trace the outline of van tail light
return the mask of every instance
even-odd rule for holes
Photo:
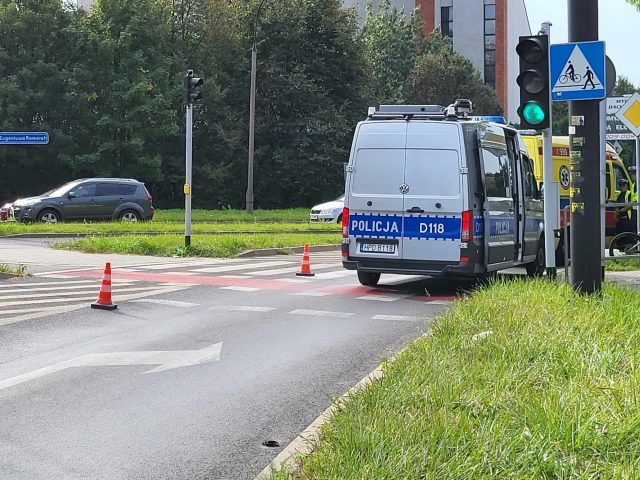
[[[473,211],[463,211],[462,214],[461,242],[465,243],[470,242],[473,238]]]
[[[344,238],[348,238],[349,233],[348,229],[349,221],[349,209],[345,207],[344,209],[343,207],[342,220],[342,237]]]
[[[147,196],[147,200],[150,202],[152,202],[153,198],[149,193]]]

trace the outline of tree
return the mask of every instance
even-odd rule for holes
[[[436,31],[432,36],[425,52],[417,60],[414,68],[405,83],[405,92],[406,98],[409,103],[442,105],[447,106],[459,98],[466,98],[472,100],[476,114],[502,114],[502,108],[493,89],[485,85],[479,73],[468,59],[453,51],[451,43],[442,39],[440,34]]]
[[[627,2],[635,6],[639,11],[640,9],[640,0],[627,0]]]
[[[634,93],[640,91],[640,86],[636,87],[629,79],[629,78],[623,75],[619,75],[615,86],[611,96],[621,96]]]
[[[69,96],[77,110],[76,140],[79,152],[64,158],[76,176],[94,175],[101,176],[133,177],[152,184],[160,180],[165,153],[161,147],[168,137],[178,142],[178,131],[175,112],[171,108],[171,99],[180,95],[179,87],[173,84],[170,72],[171,62],[171,49],[169,43],[170,13],[163,3],[149,0],[98,0],[91,12],[77,27],[83,34],[84,44],[78,46],[84,55],[74,72],[75,85]]]
[[[416,57],[425,49],[425,38],[415,10],[407,20],[405,12],[396,8],[391,8],[390,0],[384,0],[380,6],[375,8],[371,2],[367,6],[365,21],[360,38],[366,63],[367,81],[367,89],[366,94],[370,104],[380,104],[399,103],[403,102],[403,85],[415,64]]]
[[[5,0],[0,3],[0,95],[0,131],[47,131],[50,135],[50,144],[45,146],[0,146],[0,200],[20,195],[41,193],[53,184],[62,182],[68,178],[69,172],[61,157],[73,151],[72,128],[68,119],[74,114],[73,109],[67,101],[69,78],[68,69],[76,59],[74,48],[75,40],[70,26],[74,20],[74,13],[63,7],[61,2],[56,0]]]

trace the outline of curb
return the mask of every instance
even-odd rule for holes
[[[340,397],[318,417],[266,466],[255,478],[255,480],[270,480],[272,477],[272,472],[283,469],[289,473],[293,473],[297,466],[298,456],[311,453],[314,450],[319,439],[322,426],[329,421],[333,414],[340,410],[342,404],[347,400],[349,396],[366,389],[374,383],[384,377],[384,373],[381,365],[374,370],[352,387]],[[396,357],[396,353],[389,361]]]
[[[67,238],[73,237],[76,238],[83,238],[93,236],[99,236],[103,237],[114,236],[137,235],[147,235],[151,236],[164,235],[183,235],[185,232],[171,232],[152,231],[148,232],[116,232],[102,233],[98,232],[90,233],[34,233],[18,234],[0,235],[0,239],[6,238],[9,239]],[[271,230],[269,231],[195,231],[191,233],[194,235],[221,235],[228,234],[232,235],[239,234],[253,235],[262,234],[331,234],[335,233],[339,235],[339,231],[307,230],[285,231],[275,231]]]
[[[232,257],[233,258],[242,258],[266,256],[281,255],[296,254],[303,253],[305,247],[284,247],[282,248],[256,249],[243,252]],[[309,246],[309,252],[339,251],[341,247],[340,243],[335,245],[325,245]]]

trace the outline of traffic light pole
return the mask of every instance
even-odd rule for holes
[[[570,161],[571,177],[570,184],[571,206],[571,240],[572,284],[574,289],[582,293],[592,293],[599,292],[602,286],[601,267],[601,245],[600,200],[601,196],[600,173],[600,121],[599,100],[584,100],[569,102],[569,117],[576,120],[570,128]],[[569,26],[569,42],[598,41],[598,0],[568,0]]]
[[[192,135],[193,113],[193,105],[189,103],[186,106],[186,179],[184,188],[185,198],[185,247],[189,247],[191,242],[191,210],[192,160]]]

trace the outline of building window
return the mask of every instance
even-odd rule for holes
[[[484,76],[485,84],[495,88],[496,78],[496,9],[495,4],[484,4]]]
[[[453,9],[452,5],[447,7],[441,7],[441,31],[443,35],[449,37],[453,37]]]

